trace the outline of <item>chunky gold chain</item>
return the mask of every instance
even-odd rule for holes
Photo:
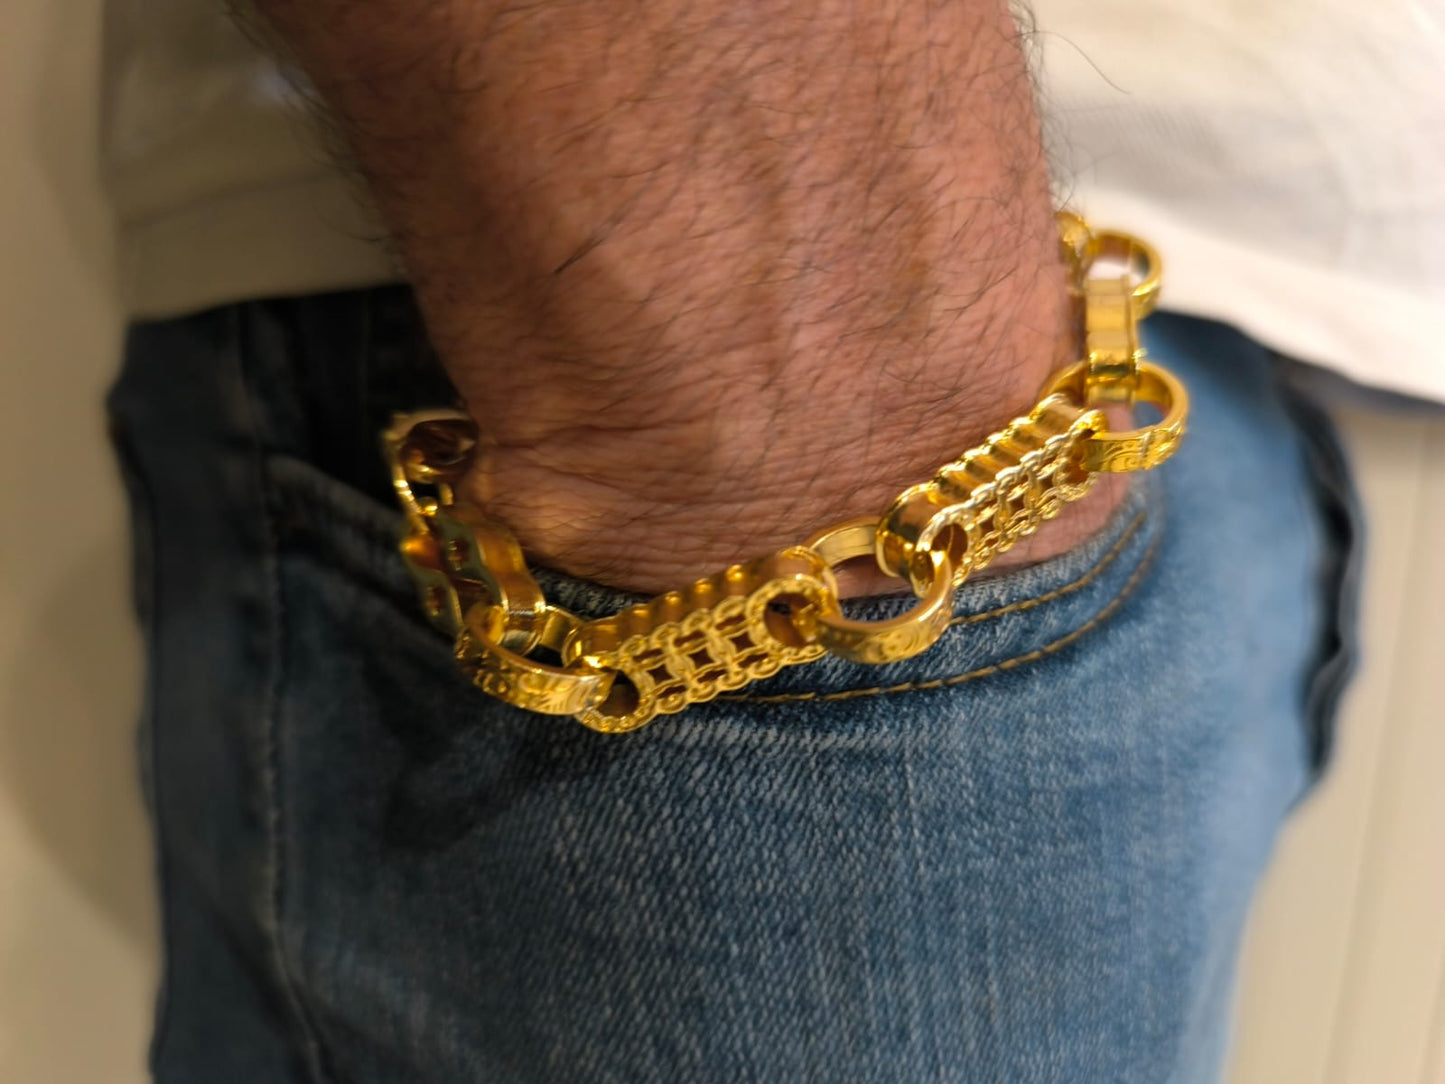
[[[1057,218],[1086,356],[1049,378],[1036,407],[942,467],[932,479],[904,490],[880,516],[850,520],[819,531],[802,544],[731,568],[605,618],[589,621],[547,603],[508,527],[455,496],[477,438],[467,416],[447,409],[399,415],[382,439],[408,527],[400,545],[430,621],[454,640],[457,664],[478,687],[510,704],[544,714],[569,715],[598,732],[621,733],[826,654],[878,665],[908,658],[933,646],[949,625],[955,591],[964,580],[1088,492],[1099,473],[1148,470],[1169,458],[1184,434],[1188,395],[1173,375],[1145,360],[1136,327],[1157,302],[1162,264],[1148,243],[1119,231],[1094,231],[1077,215],[1062,211]],[[843,614],[834,568],[866,556],[910,588],[918,600],[906,613],[879,621],[857,621]],[[1124,432],[1110,431],[1104,406],[1154,404],[1163,421]]]

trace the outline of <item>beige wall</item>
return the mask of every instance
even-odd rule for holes
[[[7,512],[0,565],[0,1081],[47,1084],[126,1084],[143,1079],[143,1053],[157,967],[148,842],[133,780],[132,723],[138,709],[139,653],[128,612],[123,508],[103,436],[100,402],[119,350],[109,223],[99,200],[95,159],[97,4],[92,0],[6,0],[0,46],[0,344],[3,505]],[[1251,932],[1233,1077],[1235,1084],[1445,1084],[1445,786],[1445,728],[1440,695],[1445,636],[1445,424],[1353,414],[1347,420],[1374,520],[1367,614],[1369,659],[1351,699],[1339,770],[1290,831]]]
[[[1370,542],[1363,613],[1364,665],[1348,697],[1336,765],[1324,788],[1289,827],[1253,919],[1245,960],[1233,1084],[1445,1084],[1445,683],[1445,421],[1346,411],[1342,415],[1369,518]]]
[[[146,833],[132,768],[133,722],[137,712],[139,654],[126,599],[127,550],[121,497],[105,445],[100,401],[118,350],[119,318],[113,300],[110,223],[98,196],[95,160],[97,6],[89,0],[4,0],[0,34],[0,461],[0,505],[5,511],[0,556],[0,1080],[17,1084],[120,1084],[139,1079],[155,978],[156,939]]]

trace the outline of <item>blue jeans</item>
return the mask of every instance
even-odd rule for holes
[[[1317,778],[1350,652],[1350,574],[1355,539],[1347,477],[1327,423],[1285,385],[1280,365],[1260,346],[1220,325],[1161,313],[1146,326],[1152,354],[1188,382],[1194,405],[1190,434],[1175,461],[1139,480],[1108,528],[1063,557],[967,584],[952,627],[933,651],[883,669],[828,659],[621,737],[515,711],[470,688],[421,616],[394,547],[399,528],[375,441],[390,411],[451,399],[401,288],[240,305],[134,329],[110,410],[135,509],[138,599],[151,659],[143,763],[159,844],[167,959],[152,1055],[157,1080],[225,1084],[284,1081],[649,1084],[657,1082],[1211,1081],[1226,1047],[1234,963],[1249,902],[1283,818]],[[548,575],[548,595],[571,610],[600,614],[625,600],[602,588]]]

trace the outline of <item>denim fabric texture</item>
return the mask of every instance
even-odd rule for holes
[[[942,643],[918,658],[881,668],[828,659],[620,737],[517,711],[474,690],[456,672],[447,642],[424,623],[394,546],[400,530],[375,441],[391,410],[450,401],[405,290],[388,289],[239,305],[134,329],[110,412],[136,515],[137,591],[151,659],[142,758],[159,844],[167,956],[152,1058],[160,1082],[455,1082],[459,1084],[643,1084],[1216,1081],[1227,1044],[1235,960],[1247,908],[1282,821],[1318,777],[1352,644],[1350,570],[1358,534],[1347,476],[1325,419],[1298,406],[1268,351],[1223,325],[1160,313],[1145,328],[1152,355],[1186,380],[1194,402],[1189,437],[1173,462],[1138,481],[1108,527],[1072,552],[1038,565],[969,582]],[[545,574],[552,599],[589,615],[627,601],[609,590]]]

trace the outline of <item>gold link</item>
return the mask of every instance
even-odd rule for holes
[[[824,655],[824,648],[800,634],[793,617],[806,607],[836,605],[836,585],[823,557],[804,547],[792,547],[768,557],[730,567],[719,574],[582,627],[563,647],[563,663],[579,661],[596,670],[618,672],[608,700],[577,715],[590,728],[611,733],[637,729],[659,714],[674,713],[777,672],[781,667],[811,661]]]
[[[1056,223],[1060,237],[1061,252],[1072,282],[1081,282],[1094,260],[1098,246],[1093,232],[1084,219],[1076,213],[1068,210],[1056,211]]]
[[[501,643],[511,650],[524,653],[534,649],[541,634],[541,622],[548,610],[543,593],[528,569],[520,545],[506,525],[469,504],[452,504],[433,516],[434,534],[464,612],[476,600],[488,601],[501,609],[507,617]]]
[[[526,653],[536,647],[546,603],[540,588],[528,570],[520,547],[508,527],[471,505],[454,502],[454,486],[465,471],[476,438],[473,423],[461,411],[435,410],[396,417],[382,437],[395,489],[407,515],[408,531],[401,544],[401,553],[420,592],[424,610],[431,621],[450,636],[461,634],[465,614],[481,600],[501,607],[508,617],[500,641],[509,650]],[[412,485],[429,485],[438,488],[438,500],[418,498]]]
[[[928,554],[931,570],[927,591],[917,604],[901,615],[878,621],[860,621],[844,617],[836,597],[826,601],[823,605],[805,609],[794,622],[805,637],[821,644],[829,653],[860,663],[885,664],[909,658],[933,646],[946,630],[951,619],[954,594],[954,577],[947,553],[935,549]],[[831,568],[857,558],[871,557],[875,554],[878,520],[867,517],[844,522],[813,535],[804,545],[820,554]]]
[[[482,691],[515,706],[547,715],[578,715],[606,699],[615,676],[583,665],[560,667],[537,662],[502,645],[509,615],[500,607],[478,603],[470,608],[454,648],[459,667]],[[582,627],[582,620],[564,610],[549,606],[540,622],[537,645],[560,654],[566,640]]]
[[[1088,436],[1080,452],[1079,467],[1088,472],[1131,472],[1151,469],[1168,459],[1176,449],[1185,432],[1188,409],[1188,395],[1182,384],[1166,370],[1147,362],[1140,362],[1138,399],[1156,406],[1165,417],[1157,424],[1123,432],[1110,432],[1103,428]],[[1087,379],[1086,363],[1079,363],[1055,374],[1043,390],[1046,395],[1065,393],[1082,397]]]
[[[1094,478],[1079,468],[1079,451],[1084,442],[1107,425],[1101,412],[1080,407],[1065,394],[1050,394],[1031,411],[939,471],[934,480],[908,488],[889,508],[878,527],[875,555],[884,573],[907,577],[917,595],[925,596],[932,582],[931,550],[946,552],[955,585],[1058,514],[1064,503],[1083,497]],[[1011,453],[1017,448],[1029,448],[1021,456]]]
[[[1162,260],[1153,245],[1132,234],[1116,230],[1095,231],[1091,267],[1102,259],[1123,264],[1127,270],[1126,277],[1131,281],[1133,306],[1136,319],[1144,319],[1155,309],[1162,280]]]
[[[463,412],[451,409],[434,409],[394,415],[391,426],[382,433],[383,451],[388,462],[394,489],[414,533],[427,534],[429,513],[435,510],[435,503],[429,507],[416,497],[412,488],[413,483],[435,485],[440,489],[441,504],[450,503],[452,498],[451,487],[460,476],[475,444],[475,428],[469,417]]]
[[[1144,358],[1137,331],[1137,322],[1152,311],[1157,301],[1163,267],[1156,250],[1145,241],[1123,231],[1090,229],[1081,217],[1071,212],[1059,212],[1056,217],[1065,261],[1070,270],[1084,341],[1085,360],[1089,364],[1085,403],[1090,406],[1111,403],[1133,404],[1138,388],[1137,364]],[[1119,272],[1095,274],[1101,263],[1119,267]]]
[[[1110,279],[1092,278],[1084,282],[1085,328],[1085,350],[1087,369],[1086,393],[1088,406],[1110,403],[1133,404],[1138,384],[1137,366],[1142,354],[1139,344],[1131,281],[1125,276]]]

